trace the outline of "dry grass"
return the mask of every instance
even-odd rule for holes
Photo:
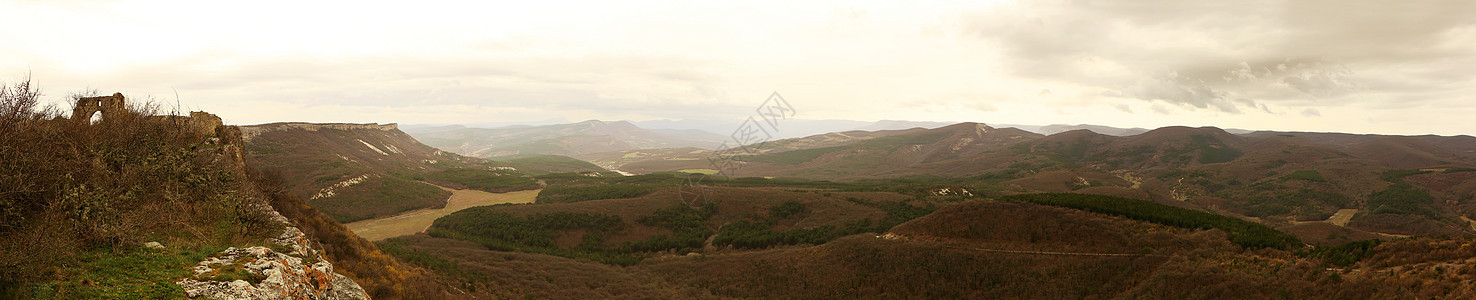
[[[469,207],[511,203],[519,204],[524,203],[532,203],[540,190],[534,190],[500,193],[492,193],[475,190],[457,190],[445,189],[453,193],[444,208],[416,210],[389,217],[344,224],[351,230],[358,235],[371,241],[378,241],[397,236],[411,235],[425,231],[438,218]]]

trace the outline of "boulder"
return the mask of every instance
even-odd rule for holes
[[[144,247],[149,249],[162,250],[166,249],[166,247],[159,243],[157,242],[151,241],[143,244]]]

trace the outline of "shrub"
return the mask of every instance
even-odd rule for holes
[[[673,231],[674,235],[659,235],[643,241],[629,243],[624,246],[626,251],[655,251],[678,250],[685,248],[702,248],[708,236],[712,235],[712,231],[702,223],[716,213],[717,206],[709,202],[700,207],[695,209],[685,205],[678,204],[669,208],[656,210],[652,214],[639,217],[636,222],[644,225],[665,228]]]
[[[515,173],[502,173],[486,170],[462,168],[452,168],[426,174],[424,177],[432,181],[449,182],[470,188],[490,192],[506,192],[520,190],[535,189],[539,186],[535,179]]]
[[[317,199],[308,200],[309,204],[333,217],[336,222],[345,223],[393,215],[399,213],[419,209],[444,207],[451,193],[431,185],[407,179],[390,176],[378,176],[369,178],[355,185],[337,189],[335,196]]]
[[[1285,180],[1296,179],[1311,181],[1316,182],[1325,182],[1327,181],[1318,171],[1314,170],[1300,170],[1281,177]]]
[[[627,265],[637,263],[644,257],[603,246],[603,237],[623,231],[625,224],[619,216],[587,213],[561,212],[520,217],[497,211],[497,205],[468,208],[436,220],[428,231],[431,236],[464,240],[481,244],[492,250],[507,251],[518,250],[566,257],[587,259],[610,264]],[[563,249],[556,246],[553,240],[560,231],[582,230],[588,230],[578,249]]]
[[[1361,241],[1350,242],[1345,244],[1331,247],[1322,247],[1300,254],[1304,257],[1313,257],[1322,258],[1325,263],[1338,266],[1349,266],[1369,256],[1374,248],[1383,242],[1379,240],[1365,240]]]
[[[568,203],[594,200],[628,198],[641,196],[649,193],[654,190],[654,186],[631,184],[595,184],[580,186],[552,185],[544,188],[535,199],[535,203]]]
[[[792,216],[798,215],[806,211],[806,207],[804,204],[794,200],[789,200],[778,205],[771,207],[769,211],[771,220],[781,220],[786,219]]]
[[[1294,237],[1263,225],[1207,212],[1174,207],[1140,200],[1097,195],[1052,193],[1026,194],[1003,197],[999,200],[1029,202],[1044,205],[1064,207],[1120,216],[1143,221],[1184,228],[1205,229],[1222,229],[1230,235],[1231,241],[1244,247],[1286,249],[1303,244]]]
[[[1434,203],[1434,198],[1425,190],[1403,182],[1391,185],[1384,190],[1373,193],[1368,200],[1368,208],[1374,213],[1408,214],[1415,215],[1420,215],[1430,218],[1435,217],[1435,210],[1431,207]]]

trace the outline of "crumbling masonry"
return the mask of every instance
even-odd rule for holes
[[[78,99],[71,116],[74,121],[81,123],[89,123],[94,113],[101,111],[103,121],[105,120],[116,118],[124,114],[128,113],[124,100],[124,96],[120,93],[116,93],[110,96],[94,97],[82,97]]]

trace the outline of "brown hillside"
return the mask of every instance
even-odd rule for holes
[[[1458,156],[1446,150],[1415,137],[1395,137],[1385,136],[1351,145],[1345,150],[1349,153],[1359,157],[1375,160],[1395,168],[1410,169],[1443,167],[1450,166],[1467,166],[1471,165],[1466,158]]]
[[[1047,249],[1064,252],[1132,253],[1146,248],[1169,252],[1200,246],[1185,240],[1190,231],[1159,225],[1102,215],[1078,210],[1021,203],[982,201],[944,207],[929,215],[898,226],[889,232],[912,239],[965,244],[976,247],[1010,250],[1034,250]]]
[[[392,215],[399,212],[422,208],[434,208],[444,206],[449,193],[430,185],[411,179],[412,175],[454,167],[478,166],[489,167],[494,164],[477,159],[466,158],[425,146],[396,128],[395,124],[338,124],[274,123],[242,127],[246,148],[246,160],[264,172],[280,176],[289,193],[307,201],[311,205],[341,222],[345,222]]]
[[[1476,138],[1467,137],[1354,135],[1334,133],[1264,132],[1236,135],[1214,127],[1164,127],[1133,136],[1116,137],[1079,129],[1044,137],[994,129],[979,123],[965,123],[929,130],[921,130],[826,148],[770,153],[754,156],[739,156],[738,176],[798,177],[847,181],[927,175],[953,178],[975,176],[998,192],[1062,192],[1089,189],[1096,193],[1144,199],[1179,207],[1200,208],[1187,200],[1205,196],[1218,199],[1216,211],[1255,219],[1277,227],[1326,219],[1341,209],[1368,209],[1370,197],[1394,184],[1382,177],[1387,173],[1416,168],[1455,169],[1470,165],[1460,153],[1476,150]],[[1430,214],[1449,216],[1433,224],[1383,217],[1352,223],[1360,228],[1394,234],[1452,234],[1443,228],[1466,222],[1453,217],[1476,210],[1476,205],[1464,200],[1471,190],[1426,187],[1438,201]],[[686,160],[648,161],[623,166],[627,169],[645,172],[711,168],[699,155]],[[1429,182],[1433,186],[1455,186],[1462,182]]]
[[[1476,138],[1468,135],[1447,136],[1423,135],[1415,137],[1416,138],[1450,152],[1450,153],[1472,159],[1476,159]]]
[[[932,214],[898,226],[887,235],[852,235],[818,246],[657,257],[623,268],[538,254],[490,251],[475,244],[420,236],[392,240],[418,253],[446,263],[439,266],[472,279],[478,290],[510,291],[506,294],[539,297],[654,298],[902,298],[1100,299],[1117,298],[1175,299],[1229,299],[1306,298],[1335,299],[1459,298],[1472,295],[1476,273],[1466,262],[1476,258],[1470,239],[1415,239],[1392,241],[1372,248],[1365,260],[1340,269],[1324,263],[1321,259],[1300,257],[1278,250],[1243,250],[1229,242],[1223,232],[1174,228],[1075,210],[1018,203],[975,201],[945,207]]]
[[[1325,145],[1360,157],[1388,163],[1397,168],[1420,168],[1454,164],[1471,165],[1476,157],[1476,137],[1466,136],[1436,136],[1432,135],[1416,136],[1398,136],[1363,134],[1292,132],[1280,132],[1262,131],[1244,135],[1251,138],[1262,138],[1280,135],[1288,135],[1305,139],[1314,143]]]

